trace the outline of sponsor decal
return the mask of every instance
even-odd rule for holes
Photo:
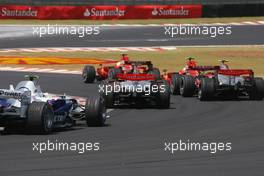
[[[1,9],[1,16],[6,17],[37,17],[38,15],[38,11],[36,10],[32,10],[30,6],[28,9],[24,10],[13,9],[9,9],[5,7],[4,7],[2,8]]]
[[[3,19],[110,19],[148,19],[171,18],[194,18],[201,17],[202,13],[202,5],[142,5],[128,6],[122,5],[114,6],[116,5],[104,6],[24,6],[6,5],[2,5],[0,8],[0,18]]]
[[[185,9],[184,6],[179,7],[181,8],[175,9],[170,9],[158,8],[154,8],[152,12],[152,15],[155,16],[188,16],[189,14],[189,9]]]
[[[94,8],[91,9],[87,8],[86,9],[84,13],[84,16],[87,17],[94,17],[92,16],[96,17],[109,16],[116,16],[120,17],[125,16],[125,10],[120,10],[117,6],[115,9],[111,10],[102,10]]]
[[[22,94],[17,92],[9,91],[0,90],[0,96],[8,96],[17,97],[21,97],[22,95]]]

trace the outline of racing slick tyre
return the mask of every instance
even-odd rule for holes
[[[85,115],[87,126],[103,126],[105,125],[106,117],[106,110],[104,102],[104,99],[99,96],[97,97],[91,97],[86,100],[85,111]]]
[[[117,78],[117,74],[123,73],[122,72],[120,68],[111,68],[110,70],[109,68],[108,75],[108,79],[111,80],[116,80]]]
[[[84,84],[85,83],[93,83],[96,77],[96,74],[95,67],[88,65],[86,65],[83,69],[82,76]]]
[[[201,101],[212,100],[215,94],[215,83],[214,79],[208,78],[202,78],[201,80],[201,84],[199,89],[198,92],[198,99]]]
[[[170,107],[170,88],[168,82],[164,80],[165,81],[163,81],[160,83],[158,83],[159,90],[159,94],[157,100],[157,104],[159,108],[166,109]],[[162,86],[165,88],[161,89],[161,87]]]
[[[32,132],[35,133],[46,134],[51,133],[53,128],[54,122],[54,113],[52,107],[48,104],[44,102],[32,102],[29,106],[28,108],[26,126],[26,131],[32,133]]]
[[[172,74],[171,78],[171,82],[170,86],[171,94],[176,95],[180,95],[180,91],[181,77],[180,75],[176,73],[177,74]]]
[[[104,99],[106,108],[114,108],[114,92],[112,89],[111,91],[107,91],[107,88],[104,88],[106,89],[102,92],[100,92],[100,94],[102,97]],[[106,83],[106,80],[104,83],[105,86],[104,87],[111,87],[113,89],[114,87],[114,82]]]
[[[254,85],[252,90],[249,94],[251,100],[263,100],[264,96],[264,80],[261,78],[255,78],[254,81]]]
[[[158,80],[162,79],[161,78],[160,70],[158,68],[155,68],[151,69],[149,72],[148,70],[148,74],[152,74],[155,75],[156,79]]]
[[[185,75],[181,77],[180,93],[183,97],[192,97],[194,95],[195,91],[195,81],[193,77],[189,75]]]

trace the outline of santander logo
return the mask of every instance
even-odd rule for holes
[[[184,6],[179,6],[181,7],[176,9],[170,8],[157,8],[155,7],[151,13],[152,13],[152,16],[188,16],[190,13],[189,9],[185,9]]]
[[[0,9],[0,16],[7,17],[37,17],[38,15],[38,11],[36,10],[32,10],[34,9],[28,8],[23,10],[17,9],[9,9],[5,7],[4,7]]]
[[[90,9],[86,9],[85,13],[84,11],[84,16],[87,17],[89,17],[91,14],[89,10]]]
[[[159,12],[158,12],[157,8],[154,8],[152,12],[153,17],[154,16],[157,16]]]
[[[125,10],[120,9],[117,7],[114,9],[105,10],[93,8],[90,9],[86,8],[85,12],[82,14],[86,17],[91,17],[95,16],[93,17],[109,16],[113,16],[120,17],[125,16]]]

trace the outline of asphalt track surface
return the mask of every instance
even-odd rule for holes
[[[176,35],[172,37],[167,33],[163,26],[158,27],[150,26],[127,27],[129,26],[100,27],[100,35],[90,35],[82,38],[77,35],[45,35],[40,38],[35,32],[33,36],[34,31],[32,26],[0,26],[0,48],[11,48],[46,47],[130,47],[134,46],[138,47],[143,46],[164,46],[207,45],[257,45],[264,44],[264,35],[260,35],[263,33],[264,25],[246,25],[242,26],[231,26],[232,35],[218,35],[215,37],[210,37],[210,35]]]
[[[233,100],[223,101],[201,102],[194,98],[182,98],[174,95],[171,99],[171,108],[166,110],[154,109],[116,109],[110,113],[111,117],[107,122],[107,126],[96,128],[86,127],[83,123],[70,130],[58,131],[51,135],[29,135],[16,133],[0,136],[0,176],[41,176],[52,175],[61,176],[84,175],[132,175],[148,175],[213,176],[262,176],[264,171],[263,167],[264,163],[264,148],[263,131],[264,101]],[[79,75],[49,74],[38,74],[40,78],[39,82],[44,92],[72,95],[86,97],[97,93],[97,84],[83,84]],[[188,139],[192,142],[232,142],[232,152],[218,152],[214,154],[207,152],[176,152],[172,154],[164,150],[166,142],[179,142],[179,140],[187,141]],[[82,155],[75,152],[53,152],[49,151],[42,154],[32,150],[34,142],[48,142],[46,140],[64,142],[100,142],[100,151],[86,152]],[[65,40],[52,38],[42,43],[18,36],[18,37],[1,39],[1,48],[25,47],[36,47],[56,45],[62,46],[68,44]],[[256,35],[264,28],[260,26],[250,26],[239,30],[256,34],[246,35],[238,34],[232,39],[226,39],[231,44],[263,44],[263,35]],[[12,72],[0,72],[0,87],[5,88],[22,80],[26,73]],[[79,42],[75,41],[69,46],[92,46],[91,42]],[[209,40],[198,40],[203,44],[217,44],[218,40]],[[124,46],[118,42],[112,42],[120,45]],[[134,32],[131,28],[131,37]],[[147,43],[141,43],[144,47]],[[97,45],[103,44],[98,41]],[[138,39],[135,36],[130,38]]]
[[[29,135],[16,133],[0,136],[0,154],[1,158],[0,171],[0,176],[17,175],[35,176],[54,175],[58,176],[85,175],[164,175],[199,176],[210,175],[241,176],[256,175],[263,176],[263,157],[264,151],[263,128],[264,101],[223,101],[201,102],[194,98],[182,98],[174,95],[171,100],[171,108],[166,110],[152,109],[118,109],[111,112],[111,117],[107,122],[108,126],[96,128],[87,127],[81,124],[71,130],[59,131],[51,135]],[[96,94],[97,90],[97,84],[86,85],[82,83],[79,75],[47,74],[39,74],[41,78],[39,82],[44,92],[59,93],[66,93],[70,95],[85,96]],[[218,152],[214,155],[207,152],[177,152],[173,154],[164,151],[164,142],[178,142],[180,139],[184,141],[203,142],[232,142],[232,152]],[[47,140],[65,142],[100,142],[100,151],[81,154],[74,152],[45,152],[41,154],[32,150],[32,142],[46,142]],[[8,84],[14,84],[23,78],[24,73],[8,72],[0,72],[1,87],[8,88]]]

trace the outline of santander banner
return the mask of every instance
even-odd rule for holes
[[[173,18],[196,18],[201,17],[202,13],[202,5],[150,5],[128,6],[21,6],[10,5],[6,6],[0,6],[0,19],[63,19],[90,19],[94,20],[107,19],[150,19]]]

